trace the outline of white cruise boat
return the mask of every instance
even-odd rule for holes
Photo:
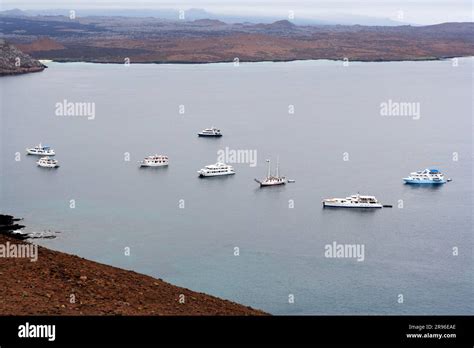
[[[203,130],[199,133],[198,134],[199,137],[221,137],[222,135],[221,130],[214,127],[210,127],[212,128],[207,128]]]
[[[155,167],[168,166],[169,162],[169,158],[167,156],[159,155],[152,155],[144,158],[144,160],[139,162],[141,167]]]
[[[199,176],[202,177],[209,177],[216,176],[231,175],[235,174],[235,172],[233,167],[224,163],[222,163],[218,162],[218,163],[211,165],[206,166],[198,171]]]
[[[349,197],[343,198],[336,198],[324,199],[322,202],[324,207],[328,207],[351,208],[382,208],[383,206],[374,196],[370,196],[357,194]]]
[[[54,150],[52,149],[48,146],[43,146],[40,142],[40,144],[32,148],[27,148],[26,150],[28,154],[33,155],[50,156],[54,156],[55,154]]]
[[[47,156],[41,158],[37,161],[37,165],[41,167],[48,168],[55,168],[59,167],[58,161]]]
[[[426,169],[422,171],[413,172],[407,177],[403,179],[405,183],[410,184],[443,184],[447,182],[443,174],[437,169]]]
[[[270,161],[268,158],[266,161],[268,164],[268,173],[266,177],[265,178],[261,180],[255,179],[255,181],[259,183],[261,187],[269,186],[282,185],[287,183],[287,179],[283,176],[279,176],[279,162],[277,159],[276,173],[275,175],[271,175],[271,170]]]

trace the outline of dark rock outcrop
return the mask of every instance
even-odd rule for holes
[[[14,46],[8,43],[4,40],[0,38],[0,76],[4,75],[23,74],[21,73],[38,72],[44,70],[46,66],[21,51]]]
[[[2,234],[7,235],[13,238],[18,239],[26,239],[27,235],[18,232],[18,231],[26,226],[18,224],[15,222],[22,220],[9,215],[4,215],[0,214],[0,235]]]

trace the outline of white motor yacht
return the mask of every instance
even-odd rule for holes
[[[26,148],[27,154],[33,155],[50,156],[54,156],[55,154],[54,150],[48,146],[43,146],[40,142],[40,144],[32,148]]]
[[[144,158],[144,160],[139,162],[141,167],[153,167],[168,166],[169,162],[169,158],[167,156],[161,155],[152,155]]]
[[[324,199],[322,202],[324,207],[328,207],[351,208],[381,208],[384,206],[373,196],[356,194],[349,197],[343,198],[336,198]]]
[[[203,130],[199,133],[198,134],[199,137],[221,137],[222,135],[221,130],[214,127],[210,127],[212,128],[207,128]]]
[[[59,167],[58,160],[50,158],[51,157],[46,156],[41,158],[37,161],[37,165],[41,167],[48,168],[55,168]]]
[[[234,168],[231,166],[224,163],[222,163],[218,162],[218,163],[206,166],[198,171],[199,176],[202,177],[209,177],[216,176],[231,175],[235,174]]]

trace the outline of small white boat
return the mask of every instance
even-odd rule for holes
[[[324,199],[322,202],[324,207],[352,208],[382,208],[383,206],[374,196],[370,196],[357,194],[349,197],[343,198],[336,198]]]
[[[413,172],[407,177],[403,179],[406,184],[443,184],[447,182],[443,174],[437,169],[426,169],[422,171]]]
[[[141,167],[155,167],[168,166],[169,162],[169,158],[167,156],[161,155],[152,155],[144,158],[144,160],[139,162]]]
[[[198,171],[199,176],[202,177],[211,177],[216,176],[231,175],[235,174],[235,171],[233,167],[224,163],[222,163],[218,162],[218,163],[211,165],[206,166]]]
[[[46,156],[41,158],[37,161],[37,165],[41,167],[48,168],[57,168],[59,167],[58,160],[50,158],[51,157]]]
[[[48,146],[43,146],[40,142],[40,144],[32,148],[26,148],[27,154],[33,155],[50,156],[54,156],[55,154],[54,150],[52,149]]]
[[[268,158],[266,161],[268,164],[268,172],[267,176],[263,179],[261,180],[255,179],[256,182],[260,184],[261,187],[270,186],[283,185],[287,183],[287,181],[286,177],[282,176],[279,175],[279,162],[277,159],[276,174],[272,176],[271,171],[270,161]]]
[[[210,127],[212,128],[207,128],[203,130],[199,133],[198,134],[199,137],[221,137],[222,135],[221,130],[214,127]]]

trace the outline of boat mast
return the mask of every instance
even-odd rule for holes
[[[271,176],[270,169],[270,160],[268,159],[265,161],[268,162],[268,173],[267,178]]]
[[[279,156],[277,156],[277,160],[276,171],[276,177],[279,178]]]

